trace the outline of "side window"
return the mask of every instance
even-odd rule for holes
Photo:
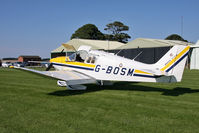
[[[94,56],[91,60],[91,63],[94,64],[96,59]]]
[[[87,57],[86,62],[87,63],[89,63],[94,64],[96,59],[96,57],[92,57],[94,56],[90,57]]]
[[[87,57],[86,62],[86,63],[90,63],[91,59],[91,57]]]
[[[70,61],[75,61],[76,59],[76,53],[73,53],[73,54],[69,56]]]

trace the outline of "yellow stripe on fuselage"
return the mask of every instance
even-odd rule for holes
[[[137,69],[133,72],[141,74],[153,75],[153,74],[139,70],[138,71]]]
[[[50,62],[53,63],[53,62],[56,63],[65,63],[66,61],[66,57],[64,56],[60,57],[58,57],[50,59]]]
[[[188,46],[174,58],[166,65],[160,70],[163,71],[164,71],[174,63],[176,62],[174,61],[176,61],[181,57],[185,54],[183,53],[186,53],[190,48],[190,46]]]
[[[93,68],[96,66],[93,64],[88,64],[81,62],[70,61],[66,61],[66,57],[55,57],[57,58],[53,58],[49,61],[52,63],[54,62],[55,63],[59,63],[71,65],[80,66]]]
[[[88,64],[79,62],[66,62],[63,64],[76,65],[85,67],[89,67],[94,68],[96,66],[92,64]]]

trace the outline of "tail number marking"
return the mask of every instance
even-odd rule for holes
[[[133,76],[134,70],[135,69],[127,68],[123,68],[117,67],[109,66],[105,69],[106,68],[101,68],[101,65],[96,65],[95,70],[95,72],[100,72],[101,70],[105,70],[106,75],[107,74],[111,74],[118,75],[118,74],[121,75],[125,76],[123,75],[129,76]]]

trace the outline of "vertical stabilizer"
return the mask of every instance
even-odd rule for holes
[[[157,65],[161,71],[167,75],[172,76],[174,76],[178,83],[179,82],[181,81],[185,66],[188,54],[190,47],[191,46],[174,45],[176,46],[173,46],[159,61],[154,65]]]

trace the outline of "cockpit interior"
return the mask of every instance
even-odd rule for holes
[[[96,56],[88,53],[88,52],[84,50],[81,50],[77,52],[72,54],[72,55],[69,56],[69,60],[72,61],[80,62],[85,63],[94,64],[96,60]]]

